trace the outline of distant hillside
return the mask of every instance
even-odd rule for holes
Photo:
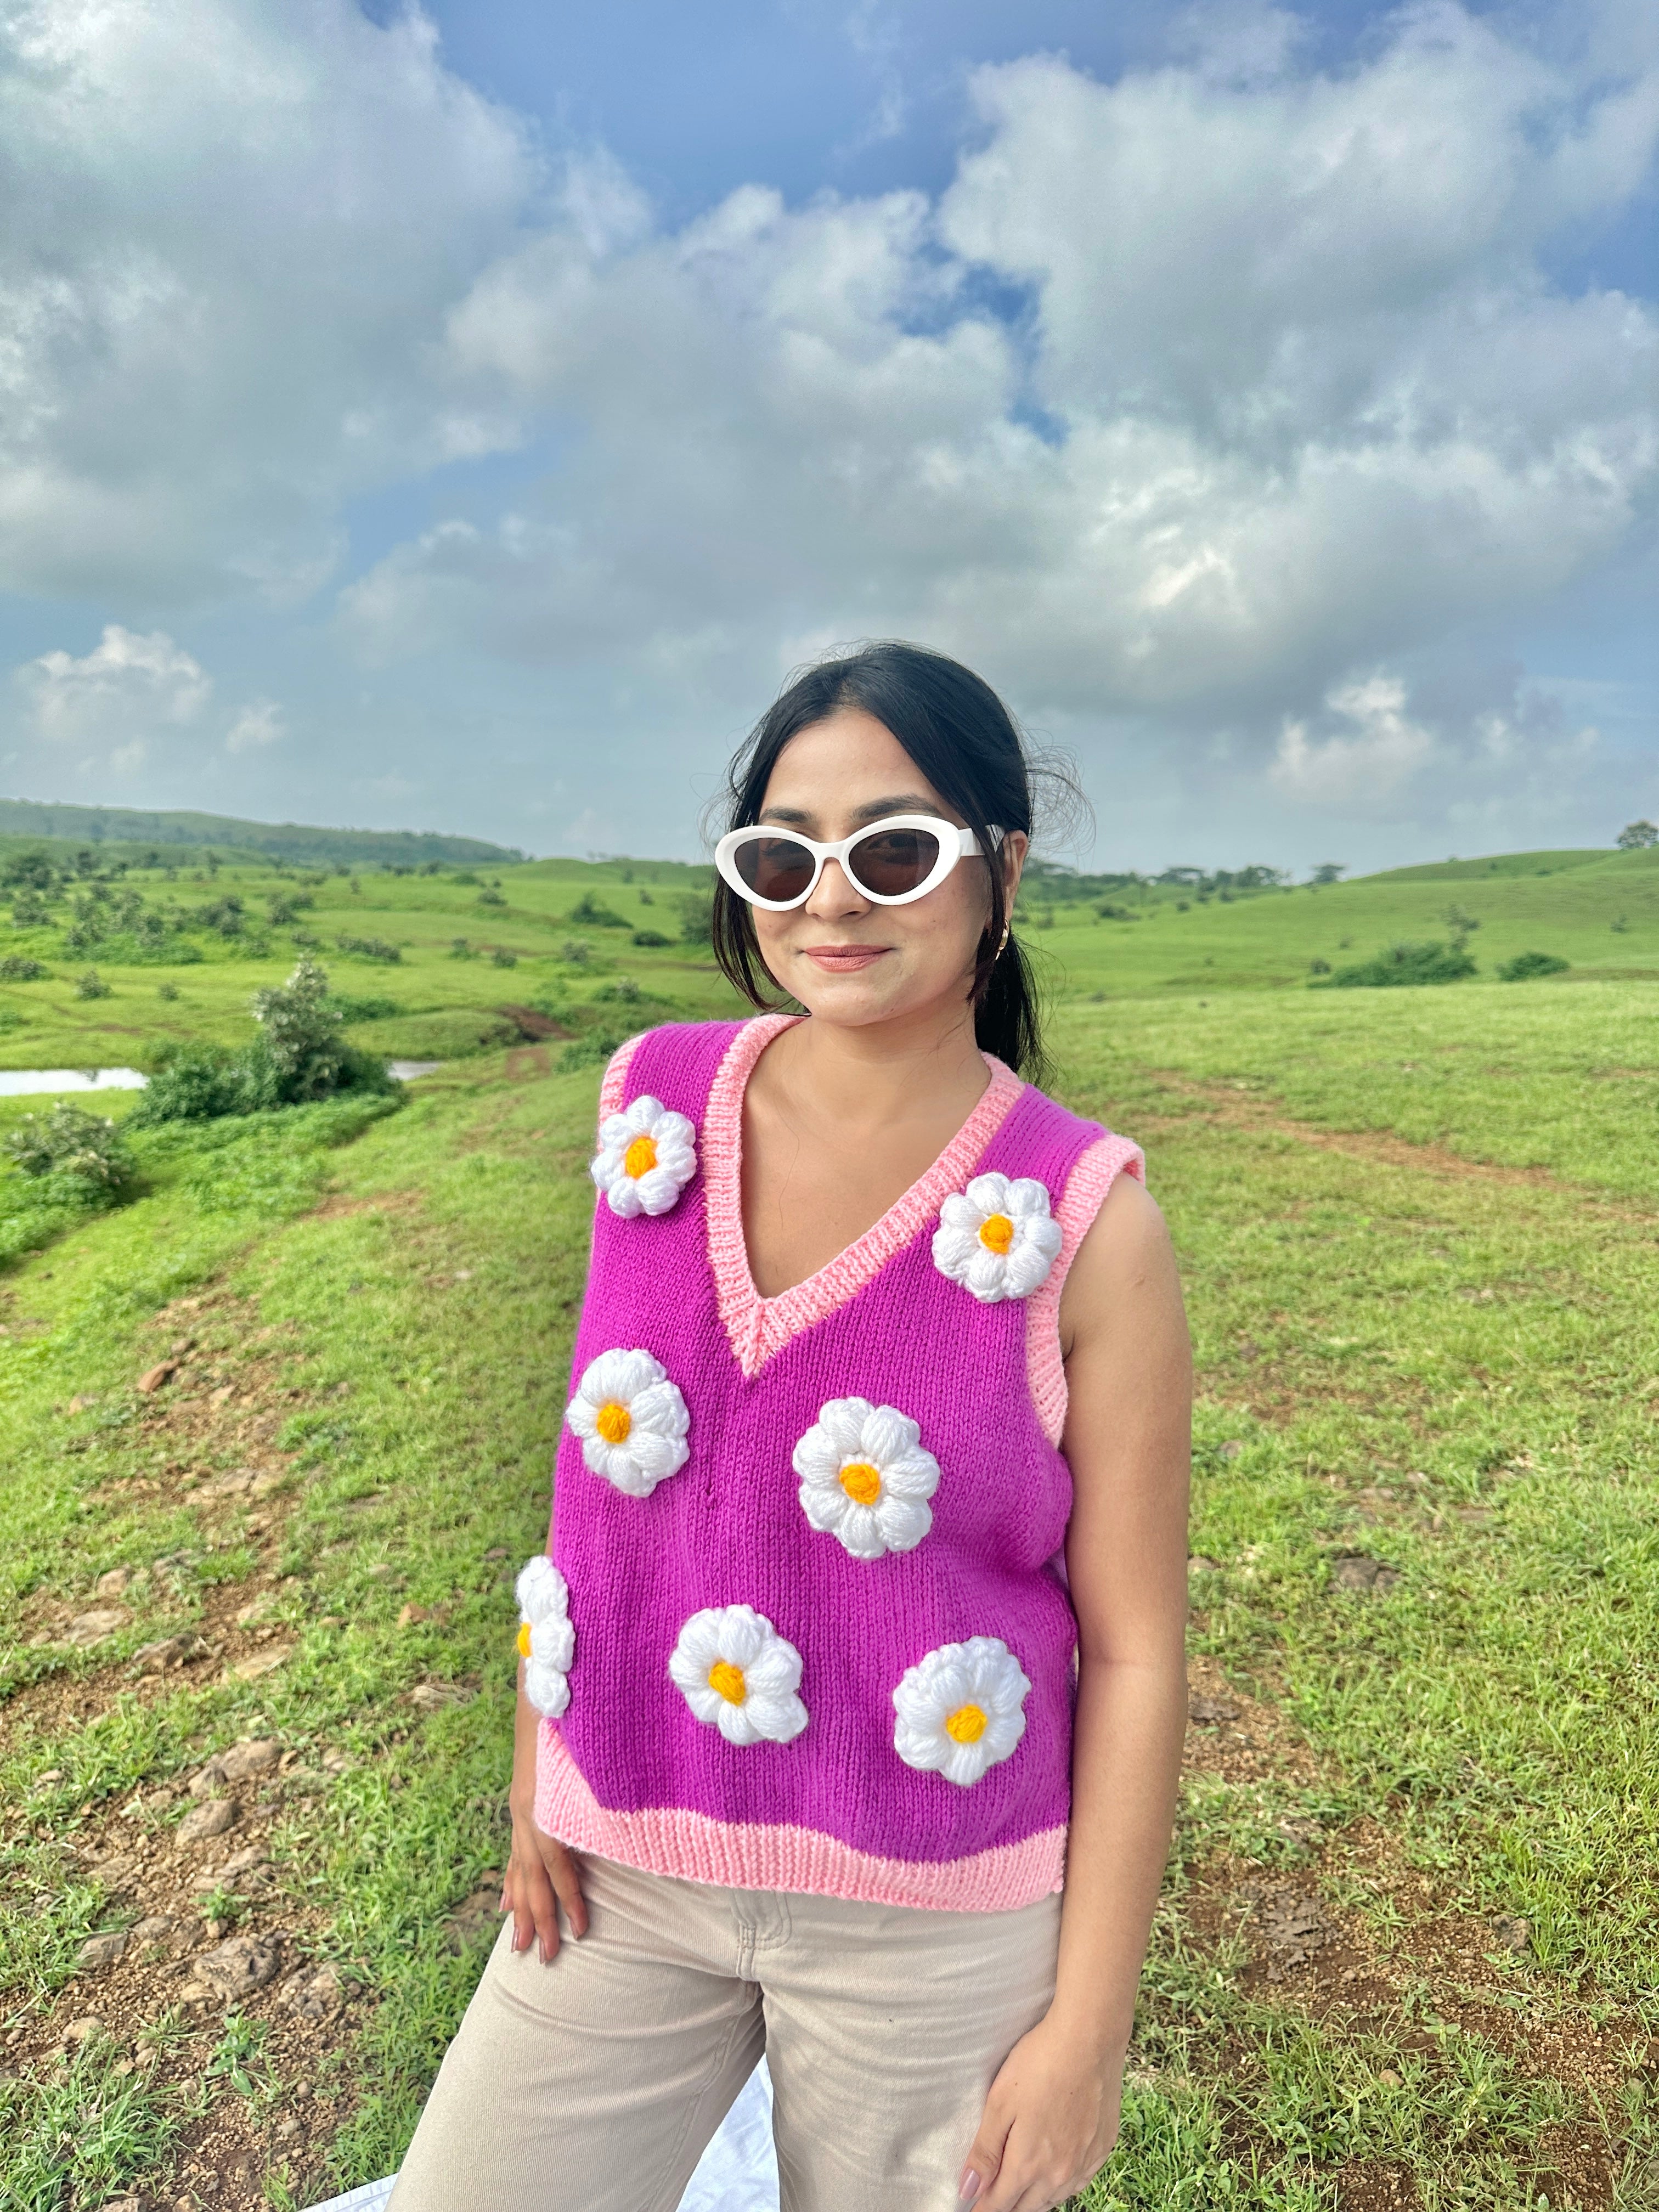
[[[524,853],[477,839],[427,832],[362,830],[264,823],[191,811],[155,812],[136,810],[0,799],[0,837],[57,838],[86,843],[251,849],[274,858],[314,864],[417,866],[423,862],[498,866],[524,860]]]

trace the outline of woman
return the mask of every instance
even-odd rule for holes
[[[1170,1246],[1133,1145],[1067,1114],[1012,1072],[1040,1064],[1036,1008],[1009,916],[1031,832],[1030,779],[1015,727],[993,691],[959,664],[908,645],[880,644],[812,669],[788,686],[733,764],[731,831],[720,840],[714,945],[725,970],[757,1006],[770,984],[806,1015],[660,1029],[622,1048],[602,1089],[593,1259],[556,1474],[556,1535],[520,1579],[521,1672],[503,1934],[432,2094],[396,2191],[393,2212],[668,2212],[763,2049],[769,2057],[785,2212],[1040,2212],[1084,2186],[1113,2148],[1135,1988],[1169,1840],[1184,1713],[1185,1516],[1191,1379]]]

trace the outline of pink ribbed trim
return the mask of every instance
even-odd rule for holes
[[[765,1045],[800,1017],[763,1016],[745,1024],[724,1057],[711,1085],[705,1115],[703,1164],[707,1186],[709,1254],[722,1320],[741,1370],[750,1379],[790,1339],[848,1302],[916,1235],[951,1191],[962,1188],[1025,1086],[1003,1063],[986,1054],[991,1081],[965,1122],[933,1164],[869,1231],[812,1276],[773,1298],[763,1298],[752,1279],[744,1232],[741,1192],[743,1097],[748,1079]]]
[[[723,1823],[688,1809],[654,1808],[632,1813],[611,1811],[599,1805],[553,1723],[544,1722],[540,1733],[535,1818],[540,1830],[570,1846],[660,1875],[732,1887],[784,1890],[890,1905],[954,1911],[1010,1911],[1062,1890],[1066,1831],[1058,1827],[954,1862],[911,1862],[870,1856],[815,1831],[794,1826]]]
[[[627,1074],[634,1055],[643,1039],[642,1033],[623,1042],[609,1060],[602,1082],[599,1098],[599,1116],[600,1122],[622,1110],[625,1103]]]
[[[1057,1447],[1063,1431],[1068,1398],[1060,1330],[1060,1300],[1073,1259],[1120,1173],[1127,1172],[1145,1182],[1145,1161],[1140,1148],[1124,1138],[1108,1134],[1098,1140],[1077,1160],[1054,1213],[1062,1228],[1062,1248],[1047,1279],[1027,1303],[1027,1370],[1033,1403],[1048,1440]]]

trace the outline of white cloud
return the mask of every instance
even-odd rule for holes
[[[227,750],[233,754],[259,750],[281,739],[285,733],[284,720],[281,705],[267,697],[252,700],[243,707],[228,733],[225,740]]]
[[[1659,481],[1659,331],[1650,306],[1615,293],[1552,289],[1545,252],[1624,207],[1650,158],[1658,75],[1629,65],[1552,63],[1484,20],[1443,4],[1406,13],[1376,56],[1339,74],[1296,73],[1294,26],[1273,11],[1189,29],[1191,59],[1102,85],[1052,56],[980,71],[975,90],[989,135],[935,207],[913,192],[791,208],[751,186],[678,234],[617,230],[596,253],[566,222],[494,264],[450,318],[448,354],[458,383],[574,431],[571,458],[494,528],[455,522],[398,549],[343,595],[348,632],[384,658],[447,641],[534,660],[622,656],[664,664],[697,648],[774,669],[787,637],[901,630],[961,650],[1012,690],[1028,714],[1158,714],[1171,736],[1229,720],[1266,760],[1284,723],[1474,621],[1540,602],[1630,543]],[[1313,799],[1353,746],[1401,750],[1370,722],[1281,758],[1280,792]],[[975,304],[979,271],[1030,292],[1026,336]]]
[[[1379,674],[1332,691],[1325,703],[1332,714],[1349,725],[1351,733],[1310,740],[1304,721],[1285,722],[1270,772],[1274,784],[1291,799],[1357,812],[1376,800],[1388,799],[1429,763],[1435,749],[1431,732],[1406,714],[1407,687],[1400,678]]]
[[[538,182],[520,125],[441,66],[433,26],[412,9],[377,26],[349,0],[316,0],[300,12],[242,0],[30,0],[0,19],[0,584],[35,593],[121,594],[161,605],[197,594],[249,589],[279,599],[316,588],[338,556],[341,498],[498,441],[499,432],[434,380],[428,356],[453,300],[510,240]]]
[[[62,648],[52,649],[15,672],[29,700],[35,727],[42,736],[53,741],[110,743],[125,738],[121,764],[135,768],[143,757],[141,743],[133,732],[195,722],[212,694],[212,680],[194,657],[161,630],[143,635],[110,623],[95,647],[78,659]]]

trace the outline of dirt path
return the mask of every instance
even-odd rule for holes
[[[1419,1144],[1382,1132],[1348,1132],[1298,1121],[1281,1112],[1273,1099],[1241,1085],[1202,1082],[1164,1068],[1146,1071],[1164,1091],[1200,1105],[1203,1120],[1212,1125],[1282,1138],[1371,1164],[1390,1166],[1454,1180],[1542,1191],[1571,1199],[1610,1218],[1643,1224],[1659,1221],[1659,1208],[1645,1209],[1616,1202],[1595,1188],[1565,1179],[1541,1167],[1518,1168],[1473,1160],[1437,1144]],[[1141,1122],[1157,1118],[1142,1114]]]

